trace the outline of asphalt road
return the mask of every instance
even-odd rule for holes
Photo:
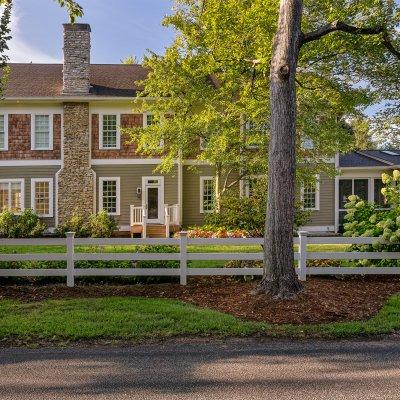
[[[83,399],[139,399],[143,400],[162,399],[227,399],[231,400],[242,399],[299,399],[303,400],[316,399],[375,399],[400,399],[400,338],[393,338],[382,341],[307,342],[272,341],[249,339],[245,340],[177,342],[129,347],[108,347],[57,349],[0,349],[0,399],[37,399],[44,400]]]

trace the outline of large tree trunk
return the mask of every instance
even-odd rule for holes
[[[259,289],[278,298],[292,298],[302,289],[294,269],[293,240],[295,193],[295,177],[296,159],[295,155],[296,127],[296,105],[295,78],[301,33],[302,0],[281,0],[278,27],[275,37],[271,64],[270,81],[271,117],[271,134],[269,146],[268,187],[268,201],[266,219],[266,230],[264,242],[264,276]]]

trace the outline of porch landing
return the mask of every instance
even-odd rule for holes
[[[146,227],[146,237],[151,238],[165,238],[166,236],[166,225],[164,224],[147,224]],[[143,231],[143,225],[135,225],[131,226],[131,234],[132,236],[136,234],[142,235]],[[174,234],[180,230],[180,226],[171,224],[169,227],[169,230],[170,234]]]

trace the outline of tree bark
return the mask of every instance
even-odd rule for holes
[[[293,298],[302,288],[294,269],[293,231],[294,223],[295,188],[295,177],[296,159],[295,152],[296,130],[296,105],[295,76],[301,37],[302,0],[281,0],[277,33],[274,39],[270,76],[271,126],[269,149],[268,182],[268,198],[264,244],[264,275],[258,291],[270,293],[277,298]]]

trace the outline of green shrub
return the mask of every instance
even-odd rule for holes
[[[119,228],[115,220],[111,215],[110,217],[104,209],[97,214],[92,214],[89,218],[87,226],[90,236],[94,238],[102,238],[111,237],[114,232]]]
[[[367,202],[354,195],[349,196],[348,201],[345,206],[346,210],[345,223],[343,224],[344,232],[343,236],[350,237],[379,237],[388,243],[377,242],[371,245],[355,245],[351,246],[350,251],[374,252],[400,252],[400,171],[394,171],[392,176],[385,174],[381,175],[385,187],[381,190],[387,204],[390,208],[384,209],[379,205]],[[363,260],[355,262],[364,266],[372,265],[383,266],[400,266],[400,260]],[[349,263],[354,265],[354,261]]]
[[[8,210],[3,210],[0,214],[0,236],[8,238],[33,238],[42,236],[45,230],[46,230],[46,226],[34,212],[33,210],[29,209],[25,209],[21,214],[17,215]]]
[[[179,261],[157,260],[159,261],[131,261],[107,260],[101,261],[83,260],[75,261],[75,268],[83,269],[94,268],[98,269],[115,268],[179,268]],[[109,276],[100,277],[92,276],[86,276],[78,278],[80,282],[90,283],[109,282],[119,282],[135,284],[138,283],[159,283],[176,281],[178,277],[162,276],[133,276],[129,277]],[[66,261],[4,261],[0,263],[0,269],[59,269],[66,268]],[[179,252],[178,246],[161,245],[157,246],[145,245],[147,246],[138,246],[134,248],[133,252],[144,253],[175,253]],[[7,278],[8,280],[20,282],[28,281],[41,283],[52,282],[65,282],[65,277],[30,277],[21,279]],[[93,248],[89,247],[84,251],[94,252],[99,251],[97,247],[93,245]]]
[[[221,198],[221,208],[220,212],[211,213],[206,215],[205,220],[208,230],[212,227],[216,230],[221,230],[234,231],[239,230],[248,232],[252,236],[262,236],[264,232],[265,226],[266,202],[267,202],[266,179],[259,179],[254,185],[251,196],[247,197],[239,197],[236,192],[228,191]],[[295,213],[295,228],[305,225],[310,216],[310,212],[301,210],[301,204],[297,202]]]
[[[108,215],[106,211],[102,210],[97,214],[91,214],[86,219],[83,215],[75,214],[65,223],[59,225],[56,229],[56,236],[65,237],[66,232],[75,232],[75,237],[83,237],[104,238],[111,237],[113,233],[118,227],[116,221],[112,217]]]
[[[55,232],[57,236],[61,237],[65,237],[66,232],[75,232],[75,237],[88,237],[90,236],[88,227],[86,219],[82,215],[78,214],[73,214],[69,220],[62,224],[58,225]]]
[[[8,209],[4,209],[0,214],[0,236],[3,237],[10,238],[14,237],[15,229],[17,220],[17,216],[12,213]]]

